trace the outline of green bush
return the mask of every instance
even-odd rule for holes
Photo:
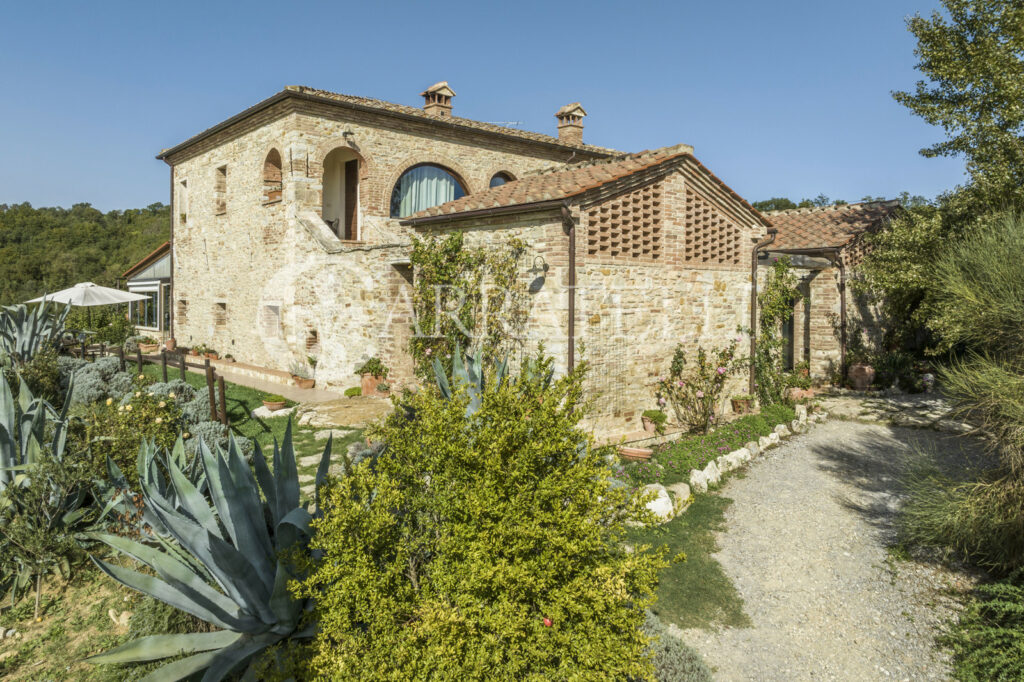
[[[979,426],[989,437],[986,441],[998,459],[997,465],[970,483],[953,483],[934,476],[919,481],[905,513],[905,533],[912,539],[950,547],[997,573],[1007,573],[1024,566],[1024,220],[1012,214],[983,222],[971,235],[949,247],[935,264],[935,289],[931,324],[944,346],[964,348],[965,356],[940,372],[945,390],[959,415]]]
[[[66,325],[69,329],[94,331],[95,333],[89,336],[89,343],[104,343],[110,346],[122,346],[131,337],[135,334],[135,328],[126,316],[126,306],[120,305],[113,305],[88,308],[73,308],[67,318]]]
[[[163,396],[151,394],[142,388],[126,395],[119,404],[109,397],[105,402],[94,406],[87,417],[86,436],[89,447],[92,470],[100,477],[105,476],[108,456],[120,468],[134,487],[137,482],[136,462],[141,442],[145,439],[154,441],[159,448],[170,450],[176,440],[181,424],[181,414],[173,399]]]
[[[319,630],[311,665],[318,678],[355,680],[484,679],[649,679],[652,669],[640,628],[663,559],[640,546],[628,553],[621,543],[624,519],[641,513],[638,499],[611,482],[608,468],[577,425],[582,415],[583,368],[549,383],[550,361],[543,361],[516,379],[490,383],[471,410],[469,392],[458,382],[450,401],[431,389],[410,397],[371,437],[386,443],[383,452],[358,464],[351,475],[332,482],[325,492],[329,512],[315,526],[314,548],[324,553],[297,593],[315,598]]]
[[[62,404],[64,397],[56,350],[48,346],[39,350],[30,360],[20,365],[17,369],[11,368],[5,372],[6,379],[13,393],[17,396],[20,384],[18,377],[24,380],[34,396],[41,398],[54,404]]]
[[[343,394],[347,397],[357,397],[362,395],[361,387],[351,387],[345,390]]]
[[[953,649],[954,667],[958,679],[970,682],[996,681],[1009,682],[1024,679],[1024,572],[1017,571],[1005,580],[983,585],[978,588],[976,600],[963,611],[958,622],[941,641]]]
[[[360,367],[355,370],[355,375],[371,374],[369,375],[386,379],[390,371],[388,367],[377,357],[371,357],[363,363]]]
[[[655,679],[659,682],[711,682],[712,678],[711,672],[698,653],[676,637],[668,633],[667,629],[654,614],[648,611],[643,629],[645,634],[653,640],[649,646],[655,671]]]

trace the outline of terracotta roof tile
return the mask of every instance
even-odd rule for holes
[[[767,212],[767,216],[778,232],[775,242],[767,250],[808,249],[834,247],[842,247],[859,235],[874,228],[893,216],[901,208],[897,200],[819,207]]]
[[[421,211],[406,218],[412,220],[486,209],[526,205],[568,198],[673,159],[691,155],[692,147],[684,144],[594,161],[557,167],[524,176],[517,180]]]

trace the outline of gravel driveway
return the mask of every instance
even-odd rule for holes
[[[933,643],[943,623],[956,614],[957,604],[947,590],[961,591],[972,583],[971,577],[935,565],[893,559],[886,549],[893,541],[893,513],[900,501],[897,479],[915,448],[930,440],[952,460],[965,456],[966,442],[931,431],[832,420],[796,437],[751,463],[745,477],[731,479],[721,492],[735,501],[726,514],[726,530],[717,536],[720,551],[715,555],[737,587],[753,625],[749,628],[728,628],[719,632],[684,630],[681,638],[699,650],[720,680],[925,680],[949,678],[948,658]]]

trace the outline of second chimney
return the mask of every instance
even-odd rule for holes
[[[559,109],[555,115],[558,122],[558,136],[560,141],[565,144],[578,145],[582,145],[582,133],[583,127],[582,120],[587,114],[579,102],[566,105]]]
[[[420,94],[425,98],[424,109],[425,113],[441,116],[451,116],[452,106],[452,99],[456,94],[449,86],[446,81],[442,81],[431,86]]]

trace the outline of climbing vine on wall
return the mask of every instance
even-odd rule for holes
[[[803,298],[798,288],[798,278],[794,275],[789,257],[785,256],[774,263],[758,296],[759,326],[754,360],[755,380],[755,390],[761,405],[765,406],[782,402],[789,378],[783,367],[783,340],[781,334],[782,325],[792,317],[795,303]]]
[[[413,250],[410,259],[414,269],[413,305],[415,318],[410,349],[417,375],[427,377],[432,376],[432,363],[436,357],[449,371],[452,354],[456,346],[475,352],[480,349],[488,360],[510,356],[523,345],[529,302],[526,286],[519,274],[519,263],[525,251],[525,243],[512,237],[502,244],[480,248],[466,246],[463,233],[453,233],[442,237],[413,238]]]

